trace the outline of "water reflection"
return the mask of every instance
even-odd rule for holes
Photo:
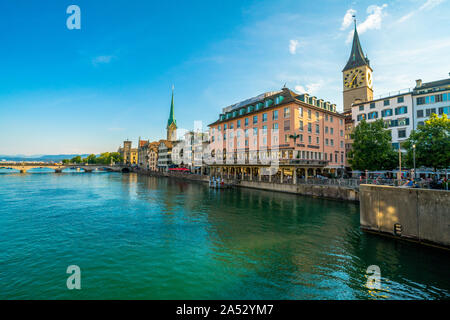
[[[109,173],[105,174],[55,174],[49,175],[21,174],[0,176],[0,239],[0,273],[8,280],[0,296],[8,298],[70,298],[241,299],[411,299],[449,298],[450,282],[446,274],[450,261],[446,252],[383,238],[361,232],[359,228],[359,206],[354,204],[250,189],[215,190],[204,184],[129,174]],[[84,291],[75,294],[61,289],[65,274],[54,277],[55,268],[66,268],[68,261],[79,263],[87,276]],[[372,291],[366,286],[367,278],[366,270],[371,265],[380,266],[382,290]],[[23,276],[36,273],[35,282],[29,282]],[[39,279],[38,271],[46,275]],[[34,272],[32,266],[42,268]]]

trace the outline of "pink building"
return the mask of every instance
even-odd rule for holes
[[[335,105],[304,93],[300,95],[284,87],[281,91],[265,93],[225,108],[217,121],[209,125],[210,129],[210,146],[215,160],[211,167],[222,174],[235,175],[241,174],[252,179],[265,173],[264,168],[276,166],[276,170],[272,170],[272,174],[295,177],[298,176],[305,177],[318,174],[332,175],[338,173],[338,169],[343,169],[345,164],[345,127],[344,116],[336,112]]]

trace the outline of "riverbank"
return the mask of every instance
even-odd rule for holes
[[[304,183],[299,179],[298,184],[261,181],[255,181],[237,180],[224,178],[225,183],[238,187],[255,189],[287,193],[302,195],[320,198],[335,200],[355,202],[359,202],[359,193],[358,188],[339,185],[317,184],[311,183]],[[208,183],[209,181],[209,176],[205,175],[200,175],[180,173],[165,173],[142,170],[134,169],[133,172],[146,175],[171,178],[184,180]]]

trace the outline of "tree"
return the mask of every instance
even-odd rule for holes
[[[352,149],[349,153],[349,161],[353,169],[360,170],[390,170],[396,168],[397,158],[396,152],[394,150],[391,141],[391,136],[390,131],[386,129],[384,121],[380,119],[370,123],[367,122],[363,119],[350,135],[353,140]]]
[[[95,164],[97,162],[96,155],[94,154],[90,154],[86,159],[85,163],[86,161],[89,164]]]
[[[72,163],[82,163],[82,160],[81,156],[77,156],[73,158],[69,161]]]
[[[417,130],[412,131],[409,138],[406,140],[402,146],[407,150],[407,163],[411,168],[413,165],[413,145],[417,146],[415,151],[416,167],[424,166],[425,167],[436,169],[447,169],[450,165],[450,120],[445,113],[440,117],[433,113],[428,120],[426,120],[424,125],[418,126]]]

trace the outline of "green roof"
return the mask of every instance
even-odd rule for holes
[[[359,39],[358,32],[357,34],[356,21],[355,23],[354,34],[352,48],[350,56],[348,61],[346,65],[342,71],[344,71],[365,65],[370,66],[369,59],[367,59],[364,55]]]
[[[171,104],[169,117],[167,125],[168,128],[172,123],[176,125],[176,122],[174,114],[174,93],[172,89],[172,93]]]

